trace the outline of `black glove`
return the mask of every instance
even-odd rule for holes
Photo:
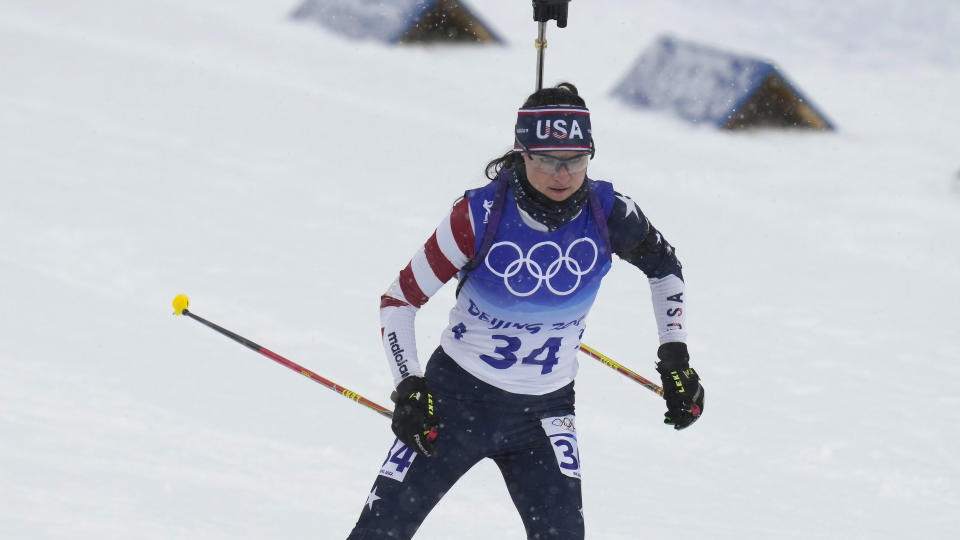
[[[663,385],[663,393],[667,406],[664,423],[673,426],[677,430],[686,428],[698,419],[702,413],[704,405],[704,390],[699,381],[699,377],[693,368],[689,368],[689,357],[686,344],[678,342],[669,342],[661,345],[657,353],[660,360],[657,365],[657,370],[660,374]]]
[[[392,422],[392,430],[400,441],[427,457],[432,457],[438,433],[438,422],[435,412],[434,401],[427,382],[423,377],[415,376],[408,376],[399,383],[391,398],[395,403],[395,407]]]

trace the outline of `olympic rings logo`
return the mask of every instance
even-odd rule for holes
[[[551,292],[559,296],[565,296],[571,294],[579,287],[582,277],[590,272],[596,264],[599,253],[597,246],[591,238],[581,238],[572,242],[564,252],[559,245],[551,241],[540,242],[532,246],[525,255],[517,244],[507,241],[498,242],[492,245],[485,260],[485,265],[495,275],[502,278],[505,286],[514,296],[525,297],[534,294],[544,283]],[[490,262],[492,253],[500,246],[511,248],[516,251],[516,259],[509,263],[502,272],[494,268]],[[535,286],[527,291],[518,291],[514,289],[509,280],[518,274],[524,269],[537,281]],[[571,256],[571,252],[579,243],[586,243],[592,250],[592,260],[586,268],[582,268],[580,261]],[[575,284],[567,290],[557,290],[551,280],[559,274],[564,267],[568,273],[576,278]],[[555,260],[549,264],[545,271],[542,265],[533,259],[534,253],[541,249],[547,249],[555,252]]]

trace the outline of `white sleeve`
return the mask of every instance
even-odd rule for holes
[[[677,276],[672,274],[662,278],[653,278],[649,279],[653,306],[655,314],[660,342],[661,344],[669,342],[685,342],[687,334],[684,307],[685,282]]]
[[[423,376],[423,370],[418,359],[415,334],[415,317],[419,308],[462,268],[469,262],[474,252],[474,230],[468,200],[464,198],[457,202],[432,235],[402,270],[381,299],[380,312],[382,340],[395,385],[408,376]]]

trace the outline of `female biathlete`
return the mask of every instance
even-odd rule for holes
[[[410,539],[436,503],[466,471],[483,458],[491,458],[499,468],[530,539],[583,539],[584,531],[574,400],[577,350],[585,328],[585,319],[614,254],[639,268],[648,277],[660,340],[657,369],[663,381],[667,423],[680,430],[695,422],[703,410],[704,391],[690,363],[686,346],[684,280],[673,248],[630,198],[615,191],[610,183],[586,178],[587,167],[595,152],[588,109],[573,84],[566,83],[534,92],[518,111],[513,150],[487,164],[488,186],[466,192],[381,298],[382,341],[396,385],[393,430],[397,438],[379,472],[349,539]],[[452,277],[458,276],[457,298],[439,345],[424,368],[418,359],[413,322],[418,309]]]

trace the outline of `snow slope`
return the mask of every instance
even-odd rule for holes
[[[392,47],[348,40],[288,18],[295,0],[3,1],[0,7],[0,262],[4,307],[0,320],[0,535],[7,539],[345,538],[393,437],[384,419],[171,312],[170,299],[186,292],[195,311],[384,405],[391,388],[377,333],[379,296],[463,189],[481,184],[481,165],[508,148],[515,109],[533,88],[535,56],[528,1],[471,2],[510,44],[484,48]],[[960,6],[954,0],[898,1],[607,0],[572,2],[568,29],[549,29],[546,80],[578,83],[592,110],[599,151],[590,175],[615,181],[679,249],[689,289],[690,348],[709,395],[704,419],[680,434],[661,425],[662,406],[649,392],[585,357],[577,385],[587,533],[597,539],[692,537],[711,539],[948,538],[960,526],[958,385],[960,277],[960,106]],[[608,94],[642,49],[662,32],[773,59],[840,128],[835,134],[776,132],[725,133],[623,106]],[[631,266],[616,262],[591,316],[586,342],[650,377],[657,342],[644,279]],[[468,474],[430,515],[418,539],[523,538],[522,527],[494,466],[484,462]],[[449,286],[420,312],[420,349],[429,352],[439,340],[453,292]]]

